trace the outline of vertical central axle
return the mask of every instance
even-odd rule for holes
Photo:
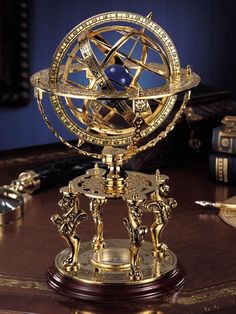
[[[126,180],[128,176],[122,166],[123,166],[124,160],[125,150],[111,147],[105,147],[102,152],[103,156],[102,161],[107,167],[107,169],[103,176],[104,180],[104,184],[105,188],[108,193],[118,194],[122,194],[126,192],[125,191],[127,186],[127,180]]]

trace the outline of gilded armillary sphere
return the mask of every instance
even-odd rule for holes
[[[58,47],[56,51],[50,68],[39,72],[33,75],[31,81],[35,88],[41,113],[52,131],[63,143],[75,149],[80,153],[97,158],[103,158],[98,146],[125,148],[125,161],[137,153],[153,146],[170,132],[183,111],[190,96],[189,90],[197,85],[200,80],[199,76],[193,72],[189,66],[181,68],[178,54],[172,41],[164,30],[152,20],[152,13],[145,17],[138,14],[126,12],[109,12],[94,16],[86,20],[71,30]],[[48,120],[43,105],[43,92],[49,92],[51,103],[59,120],[79,139],[78,145],[72,145],[64,140]],[[167,126],[153,138],[148,141],[141,140],[160,127],[173,109],[179,94],[184,92],[183,102]],[[84,145],[87,141],[91,145]],[[96,148],[91,148],[94,144]]]

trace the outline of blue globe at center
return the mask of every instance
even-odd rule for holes
[[[126,87],[130,86],[130,85],[132,81],[132,76],[129,72],[124,66],[116,64],[106,67],[105,72],[106,75],[111,82],[114,87],[117,91],[124,91]]]
[[[114,64],[106,67],[104,71],[107,77],[114,88],[118,91],[123,91],[128,87],[129,87],[132,81],[132,76],[128,70],[123,66],[118,64]],[[130,126],[128,122],[124,119],[123,115],[124,113],[124,109],[123,107],[118,100],[104,100],[103,103],[105,106],[100,110],[100,114],[104,117],[106,117],[110,112],[109,107],[115,109],[115,115],[113,110],[113,116],[109,119],[109,123],[112,128],[121,129],[126,128]]]

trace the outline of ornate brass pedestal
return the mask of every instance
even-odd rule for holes
[[[76,178],[69,183],[69,187],[61,188],[62,198],[59,204],[64,212],[62,216],[56,215],[52,216],[52,220],[57,226],[60,233],[70,248],[59,253],[56,258],[54,266],[48,270],[48,281],[51,286],[64,294],[75,297],[103,302],[121,300],[152,299],[162,295],[168,291],[176,291],[184,284],[184,271],[180,266],[174,253],[168,249],[166,245],[161,242],[161,234],[163,229],[170,217],[171,211],[177,204],[173,198],[167,198],[169,188],[167,184],[168,177],[157,171],[156,175],[149,175],[141,173],[127,172],[123,185],[118,185],[117,180],[122,181],[118,175],[111,189],[111,181],[106,185],[108,175],[110,171],[105,171],[96,165],[94,169],[88,170],[86,174]],[[127,204],[128,214],[123,222],[128,232],[129,239],[104,239],[103,232],[103,205],[110,199],[117,199],[122,200]],[[79,195],[86,195],[90,200],[90,210],[95,226],[95,235],[91,243],[87,242],[80,245],[80,238],[75,232],[76,226],[87,217],[85,212],[79,208]],[[142,225],[142,216],[148,213],[153,213],[154,221],[150,228],[153,243],[143,241],[148,231],[148,226]],[[111,296],[111,290],[118,289],[115,294]]]
[[[101,160],[106,169],[100,168],[97,164],[85,174],[72,180],[67,187],[60,188],[62,198],[59,204],[63,214],[52,215],[52,221],[69,247],[57,255],[54,264],[47,272],[49,285],[64,294],[81,299],[103,302],[134,300],[150,300],[167,293],[177,291],[184,283],[184,272],[176,257],[161,240],[161,234],[170,217],[172,209],[177,206],[176,201],[168,196],[169,188],[167,184],[168,178],[157,170],[155,175],[132,172],[125,172],[123,166],[131,157],[154,146],[172,130],[190,98],[190,90],[200,82],[199,76],[192,71],[190,65],[185,69],[181,69],[176,49],[170,38],[160,26],[152,21],[152,13],[145,17],[130,12],[109,12],[92,17],[75,27],[63,40],[56,51],[50,69],[41,71],[33,75],[31,79],[41,114],[50,130],[66,145],[81,154]],[[127,207],[127,215],[123,221],[129,240],[111,239],[104,239],[103,207],[111,199],[124,202]],[[49,120],[43,102],[44,92],[48,93],[54,110],[61,123],[78,138],[78,145],[72,145],[63,138]],[[95,226],[95,234],[90,243],[82,243],[77,231],[77,226],[87,218],[89,210],[80,207],[79,201],[80,195],[88,196],[90,210]],[[169,123],[154,137],[153,133],[162,125],[172,110],[179,94],[182,94],[182,103]],[[151,226],[143,226],[142,216],[151,213],[154,219]],[[150,228],[152,243],[145,242],[145,238]],[[149,81],[153,87],[145,89],[141,86]],[[143,72],[151,76],[142,80]]]

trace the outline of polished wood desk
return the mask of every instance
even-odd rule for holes
[[[194,200],[222,200],[226,197],[236,194],[236,187],[227,187],[208,180],[208,161],[191,161],[164,169],[161,171],[170,176],[171,195],[178,201],[178,206],[166,228],[163,235],[164,241],[174,251],[185,268],[187,273],[186,282],[182,291],[175,297],[149,304],[123,304],[101,305],[77,301],[57,294],[47,286],[45,279],[46,270],[51,265],[56,254],[65,246],[50,218],[52,214],[60,212],[57,203],[59,199],[58,189],[54,188],[28,198],[26,203],[25,214],[23,218],[11,224],[0,227],[0,313],[80,313],[134,313],[157,314],[176,313],[201,313],[205,312],[222,313],[236,313],[236,230],[222,222],[218,216],[217,211],[203,209],[194,204]],[[127,215],[125,206],[119,202],[111,201],[106,206],[104,212],[105,238],[126,238],[127,234],[122,222],[123,218]],[[14,162],[1,167],[0,184],[5,184],[16,178],[21,171],[31,167],[30,163],[22,165],[18,162]],[[91,240],[94,230],[91,216],[87,221],[78,226],[82,241]],[[143,221],[148,226],[152,221],[152,215],[145,214]],[[82,199],[82,208],[88,208],[87,199]]]

